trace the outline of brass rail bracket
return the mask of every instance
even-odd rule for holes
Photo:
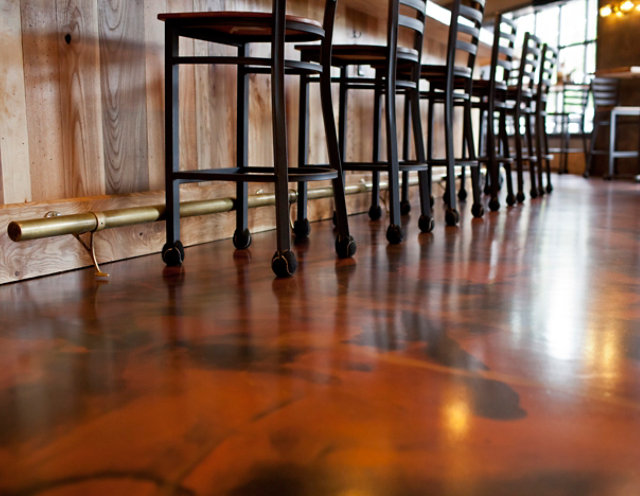
[[[95,270],[95,278],[98,280],[106,281],[110,279],[110,274],[102,271],[97,260],[95,249],[95,233],[105,228],[106,227],[105,216],[100,212],[97,213],[93,212],[89,212],[96,218],[96,229],[89,231],[89,243],[80,237],[82,233],[72,233],[72,234],[87,252],[90,256]],[[50,211],[45,214],[44,218],[58,217],[62,215],[56,211]]]

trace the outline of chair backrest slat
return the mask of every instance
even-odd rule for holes
[[[609,107],[618,105],[619,101],[619,80],[615,78],[594,78],[591,82],[590,87],[593,97],[594,104],[597,112],[599,107]]]
[[[480,31],[484,14],[485,0],[455,0],[453,5],[449,32],[446,62],[447,72],[447,76],[450,81],[453,77],[453,73],[456,61],[465,58],[465,66],[472,71],[474,67],[478,44]]]

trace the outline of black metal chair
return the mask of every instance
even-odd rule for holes
[[[542,196],[546,193],[551,193],[553,189],[551,181],[551,161],[554,157],[549,151],[549,143],[547,131],[547,107],[549,91],[554,82],[558,57],[558,50],[547,44],[543,44],[535,98],[535,120],[536,154],[537,152],[536,166],[538,174],[538,196]],[[545,170],[547,182],[546,189],[543,185],[543,178]]]
[[[513,107],[507,103],[507,84],[513,69],[513,61],[517,28],[514,22],[500,14],[496,18],[494,24],[494,41],[492,47],[489,79],[474,79],[472,90],[473,97],[472,106],[480,111],[479,139],[480,145],[480,154],[478,158],[481,163],[486,162],[487,168],[485,192],[491,194],[489,206],[492,211],[499,210],[498,188],[492,189],[491,185],[495,184],[499,187],[500,163],[505,168],[507,190],[506,201],[510,207],[516,203],[513,187],[511,168],[514,159],[510,156],[506,122],[507,110]]]
[[[554,122],[554,134],[559,134],[559,146],[551,148],[551,151],[559,153],[558,172],[560,174],[568,172],[568,163],[569,153],[583,151],[585,162],[586,163],[588,155],[588,151],[587,136],[584,131],[586,120],[586,112],[589,96],[589,85],[585,84],[563,83],[560,92],[561,100],[561,105],[559,111],[546,113]],[[578,128],[582,143],[582,150],[571,147],[572,126]]]
[[[526,32],[524,38],[517,78],[514,85],[507,86],[507,114],[513,117],[514,138],[516,151],[517,181],[517,188],[516,199],[520,204],[525,200],[524,187],[524,164],[526,161],[529,167],[531,187],[530,194],[532,198],[537,198],[538,190],[535,170],[538,157],[534,146],[533,139],[535,116],[535,101],[537,77],[541,59],[543,44],[541,40],[531,33]],[[497,196],[498,184],[492,184],[492,198]]]
[[[381,218],[379,176],[380,172],[387,172],[389,184],[389,224],[386,234],[387,240],[394,245],[402,241],[399,172],[418,171],[421,211],[419,227],[422,232],[430,232],[434,226],[430,201],[431,189],[430,176],[424,156],[418,94],[418,76],[425,22],[426,0],[389,0],[387,19],[387,45],[369,45],[337,44],[333,46],[332,65],[340,70],[340,76],[334,79],[339,85],[340,96],[339,111],[339,138],[342,154],[344,170],[361,171],[371,171],[373,176],[372,202],[369,213],[371,219],[376,220]],[[368,162],[347,161],[345,156],[347,133],[347,113],[348,93],[352,90],[370,90],[374,96],[372,160]],[[405,95],[409,102],[416,160],[399,160],[396,113],[396,97],[398,93]],[[304,185],[300,185],[297,223],[301,236],[308,232],[306,220]],[[308,116],[303,111],[307,85],[314,80],[303,75],[301,82],[301,136],[305,133]],[[385,98],[386,160],[382,160],[380,152],[381,126],[381,99]],[[319,47],[299,46],[304,61],[318,60]],[[371,77],[357,75],[357,66],[368,66],[375,75]],[[306,163],[306,152],[299,153],[299,163]]]
[[[236,230],[232,239],[237,249],[247,248],[251,242],[247,211],[247,182],[272,182],[275,186],[277,249],[272,259],[272,269],[277,276],[290,276],[295,272],[297,265],[296,257],[291,250],[289,224],[289,181],[301,182],[331,179],[333,186],[337,227],[336,250],[339,257],[349,257],[355,253],[356,246],[349,233],[343,179],[331,100],[330,76],[331,42],[336,5],[336,0],[326,0],[323,23],[286,14],[286,0],[273,0],[271,12],[196,12],[160,14],[158,18],[165,22],[165,55],[166,211],[166,231],[167,241],[161,253],[166,265],[180,265],[184,258],[184,249],[180,240],[179,187],[181,183],[208,181],[232,181],[237,183],[236,214]],[[180,64],[223,64],[237,66],[237,149],[235,166],[191,171],[179,170],[179,68]],[[319,74],[323,115],[330,165],[323,167],[288,167],[287,144],[287,129],[285,117],[285,74]],[[268,74],[271,79],[271,94],[274,166],[248,166],[248,87],[250,74]],[[179,42],[182,37],[237,47],[237,56],[185,56],[179,54]],[[319,50],[320,56],[316,62],[294,60],[285,57],[285,43],[314,42],[320,41]],[[270,43],[271,50],[270,57],[253,57],[248,48],[253,43]]]
[[[638,157],[638,150],[617,150],[617,126],[624,124],[640,125],[640,107],[626,106],[619,106],[619,92],[620,80],[615,78],[594,78],[591,82],[590,88],[593,96],[594,106],[593,130],[591,135],[589,152],[584,177],[591,175],[594,155],[602,155],[607,156],[608,162],[607,172],[604,176],[605,179],[612,179],[616,173],[616,159]],[[609,126],[609,136],[607,149],[600,149],[596,148],[599,131],[605,126]]]
[[[455,174],[455,166],[462,166],[462,176],[461,197],[465,199],[464,186],[464,166],[471,166],[473,197],[472,214],[476,217],[481,217],[484,212],[481,200],[480,177],[474,142],[471,115],[472,78],[485,4],[484,0],[456,0],[453,4],[449,32],[445,65],[421,65],[420,78],[429,84],[428,90],[420,92],[420,98],[428,100],[427,161],[430,166],[445,165],[447,169],[447,184],[445,195],[447,210],[445,215],[446,223],[451,226],[456,225],[459,220],[459,214],[456,208]],[[434,108],[435,104],[443,104],[444,110],[445,159],[437,159],[433,157],[434,127]],[[461,159],[454,155],[453,131],[453,113],[454,106],[462,107],[463,111],[463,147]],[[455,65],[462,57],[464,65]]]

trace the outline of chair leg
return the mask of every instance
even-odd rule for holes
[[[545,156],[545,161],[547,181],[546,192],[550,193],[554,190],[551,182],[551,159],[549,156],[549,142],[548,135],[546,131],[545,121],[543,117],[542,126],[542,136],[543,152]]]
[[[471,152],[469,148],[467,132],[471,124],[470,112],[467,111],[467,102],[463,104],[463,136],[461,154],[461,159],[464,160],[475,156],[475,151]],[[458,199],[462,202],[466,201],[467,196],[466,185],[466,167],[463,163],[460,168],[460,186],[457,193]]]
[[[516,197],[514,192],[511,163],[510,159],[511,157],[509,142],[506,125],[506,112],[500,110],[499,123],[499,128],[501,147],[501,157],[504,158],[504,166],[506,179],[507,193],[506,201],[508,206],[513,206],[516,202]]]
[[[520,109],[516,106],[514,117],[514,137],[516,148],[517,185],[517,194],[516,198],[519,203],[523,203],[525,199],[524,188],[524,171],[522,143],[523,139],[520,127],[521,116]]]
[[[617,116],[616,112],[617,111],[613,110],[610,115],[609,135],[608,156],[608,174],[604,179],[612,179],[615,174],[614,166],[615,167],[616,136]]]
[[[320,90],[323,119],[330,165],[337,171],[338,175],[332,182],[334,196],[335,218],[337,233],[335,244],[337,255],[341,258],[347,258],[353,256],[356,251],[356,244],[349,232],[345,192],[345,181],[342,166],[342,156],[337,138],[331,94],[330,57],[323,63],[325,69],[320,77]],[[339,110],[346,115],[346,106]]]
[[[249,107],[249,74],[245,71],[243,66],[239,65],[237,77],[237,143],[236,162],[238,167],[244,168],[248,166],[248,129]],[[233,237],[233,242],[236,249],[245,249],[249,247],[251,243],[251,236],[248,226],[248,186],[246,182],[238,182],[236,185],[236,200],[235,204],[236,212],[236,228]],[[243,45],[238,48],[238,57],[244,57],[248,56],[249,52],[247,45]]]
[[[473,133],[471,117],[471,104],[468,100],[464,105],[464,143],[466,150],[466,156],[476,163],[470,167],[471,171],[472,191],[473,201],[471,210],[474,217],[478,218],[484,216],[484,209],[481,197],[480,172],[479,165],[475,151],[475,145],[473,137]],[[462,177],[464,179],[464,173]]]
[[[537,164],[537,179],[538,189],[537,187],[538,196],[544,196],[543,179],[543,166],[544,162],[543,139],[543,120],[540,112],[536,111],[534,118],[535,141]]]
[[[525,123],[525,135],[527,143],[527,148],[529,160],[529,167],[531,187],[530,192],[531,198],[537,198],[538,194],[536,175],[537,158],[536,158],[533,144],[533,140],[531,120],[532,114],[527,110],[524,115]]]
[[[486,186],[488,186],[488,191],[491,196],[489,203],[489,207],[491,211],[496,211],[500,209],[500,204],[498,196],[499,192],[499,179],[500,171],[497,153],[497,147],[494,122],[495,116],[494,106],[490,102],[487,112],[486,143],[486,147],[488,155],[488,159],[487,166],[488,170]],[[499,123],[499,132],[502,133],[503,128],[506,135],[506,124],[502,127],[502,120]],[[505,115],[501,112],[500,116]]]
[[[179,53],[179,38],[167,24],[165,30],[165,162],[165,194],[166,216],[166,242],[162,249],[162,259],[167,266],[176,266],[181,265],[184,259],[184,248],[180,241],[179,182],[173,179],[173,174],[179,171],[179,66],[173,62]]]
[[[386,141],[387,149],[388,171],[388,181],[389,187],[388,192],[390,221],[386,235],[388,241],[392,244],[397,244],[401,242],[404,236],[401,225],[400,204],[399,195],[400,191],[399,186],[399,167],[397,137],[396,110],[396,105],[395,64],[389,64],[389,72],[386,76],[385,105]]]
[[[380,161],[380,147],[381,131],[382,109],[381,105],[382,93],[380,89],[382,83],[378,80],[374,93],[373,116],[373,131],[372,162],[376,163]],[[371,203],[368,214],[371,220],[379,220],[383,214],[380,205],[380,177],[379,172],[375,171],[372,174],[372,180]]]
[[[274,17],[274,35],[272,45],[271,93],[272,107],[273,151],[275,179],[275,197],[277,249],[272,259],[272,268],[277,277],[287,277],[293,275],[297,268],[297,260],[291,249],[289,222],[288,164],[287,135],[285,108],[284,61],[284,12],[279,12],[277,8]]]
[[[410,160],[410,151],[411,129],[410,124],[412,119],[410,97],[405,92],[403,118],[403,160],[407,161]],[[409,171],[403,171],[402,174],[401,199],[400,206],[401,215],[407,215],[411,210],[411,206],[409,198]]]
[[[447,197],[447,203],[448,207],[445,216],[446,224],[453,227],[459,223],[459,214],[456,208],[455,179],[455,159],[453,145],[453,82],[448,80],[444,101],[444,110],[445,118],[444,120],[446,160],[447,176],[447,189],[445,193]]]
[[[431,232],[435,226],[431,204],[431,169],[429,165],[429,171],[419,171],[418,175],[419,185],[419,193],[421,214],[418,223],[420,231],[423,233]],[[411,121],[413,131],[416,161],[419,163],[425,163],[425,154],[421,118],[419,106],[419,92],[413,91],[406,96],[409,97]]]
[[[309,84],[307,74],[302,74],[300,78],[299,103],[298,138],[298,166],[302,167],[306,165],[308,160],[308,154],[309,104]],[[297,188],[298,195],[297,202],[297,213],[293,228],[296,241],[300,241],[308,238],[311,228],[308,218],[307,207],[307,203],[308,199],[306,182],[299,182]]]
[[[591,173],[592,169],[593,157],[595,149],[595,146],[600,126],[600,122],[595,116],[593,126],[590,138],[590,142],[589,151],[586,162],[585,170],[583,174],[584,178],[588,178]]]

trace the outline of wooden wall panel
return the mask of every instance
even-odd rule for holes
[[[156,0],[155,2],[144,2],[145,40],[146,52],[145,65],[146,91],[147,140],[149,179],[149,190],[156,190],[164,188],[164,23],[157,19],[158,13],[167,11],[166,0]]]
[[[119,0],[121,1],[100,2],[98,11],[100,50],[100,68],[103,114],[103,132],[105,163],[106,187],[106,194],[124,193],[147,190],[149,183],[149,176],[147,156],[145,51],[144,26],[144,10],[142,0]]]
[[[31,191],[33,201],[42,201],[65,197],[64,164],[62,128],[60,101],[60,83],[58,52],[58,41],[56,21],[56,3],[44,0],[23,0],[21,6],[23,59],[29,62],[24,65],[24,73],[26,96],[26,110],[29,144]]]
[[[101,91],[100,87],[97,3],[84,0],[57,0],[57,36],[59,43],[60,102],[63,143],[65,191],[67,198],[105,194],[105,179],[103,145]]]
[[[23,56],[21,38],[21,16],[19,0],[5,0],[0,3],[0,52],[2,56],[2,77],[0,77],[0,150],[3,160],[2,171],[3,175],[4,203],[20,203],[30,201],[32,197],[29,161],[29,143],[26,114],[26,105]]]

